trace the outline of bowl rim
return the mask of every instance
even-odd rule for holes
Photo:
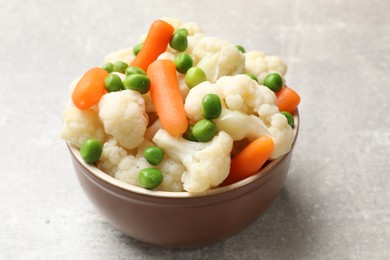
[[[205,197],[220,194],[229,191],[236,190],[265,177],[270,174],[273,169],[290,153],[291,153],[296,142],[299,130],[300,120],[298,109],[294,113],[295,124],[294,131],[294,139],[290,151],[286,154],[279,157],[271,161],[264,167],[255,174],[235,183],[228,185],[211,189],[200,193],[192,193],[185,191],[176,192],[170,191],[162,191],[150,190],[140,187],[123,182],[115,178],[104,172],[94,165],[85,163],[80,154],[79,148],[78,148],[66,141],[67,146],[71,154],[88,173],[91,174],[102,181],[108,184],[127,192],[135,193],[139,195],[161,198],[184,198]]]

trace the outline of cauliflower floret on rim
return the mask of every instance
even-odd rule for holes
[[[111,92],[104,95],[99,102],[99,115],[103,123],[106,133],[114,137],[124,148],[131,149],[138,147],[143,142],[146,129],[148,122],[148,117],[145,111],[145,107],[144,100],[139,92],[131,90],[124,90],[117,92]]]
[[[226,133],[222,131],[217,134],[211,141],[204,143],[188,141],[180,137],[176,138],[171,136],[164,130],[160,129],[153,138],[153,141],[165,151],[172,158],[180,162],[184,165],[185,169],[181,177],[184,189],[189,192],[202,192],[217,186],[222,183],[229,173],[230,165],[230,154],[233,144],[232,138]]]
[[[259,84],[263,84],[265,78],[269,73],[276,72],[280,74],[283,78],[287,71],[287,66],[285,62],[279,57],[275,56],[268,56],[264,53],[259,51],[251,51],[244,54],[245,56],[245,72],[254,74],[257,77]]]
[[[92,108],[85,110],[80,110],[74,106],[68,106],[63,113],[64,124],[61,132],[61,136],[64,140],[68,140],[71,144],[77,147],[81,147],[81,146],[87,139],[92,138],[96,139],[102,142],[104,142],[106,135],[105,131],[96,111]]]
[[[204,71],[206,75],[208,81],[213,83],[217,81],[217,79],[223,76],[229,75],[233,75],[238,74],[243,72],[245,68],[245,56],[237,49],[235,45],[227,41],[213,37],[205,36],[198,41],[194,48],[192,53],[194,59],[194,63]]]
[[[139,146],[135,155],[126,153],[126,150],[118,146],[115,140],[110,140],[108,144],[104,146],[101,161],[98,165],[99,169],[110,170],[109,174],[119,180],[132,185],[139,186],[139,173],[142,169],[149,168],[155,168],[160,170],[163,174],[163,180],[161,184],[153,190],[164,191],[177,191],[175,192],[183,191],[183,186],[181,181],[181,177],[185,169],[183,165],[179,162],[174,160],[167,155],[165,155],[161,163],[156,166],[151,166],[143,156],[143,151],[146,147],[154,145],[152,142],[146,140]]]
[[[102,153],[99,161],[97,165],[97,167],[106,173],[113,177],[115,177],[115,173],[118,169],[118,165],[122,159],[128,155],[128,152],[122,147],[121,147],[115,139],[111,137],[111,138],[104,143]]]

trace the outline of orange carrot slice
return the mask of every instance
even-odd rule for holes
[[[253,141],[237,155],[232,159],[230,168],[230,172],[227,178],[224,180],[223,185],[228,185],[237,182],[246,178],[256,173],[264,164],[270,156],[274,148],[274,143],[271,138],[266,136],[262,136]]]
[[[135,58],[130,65],[138,67],[146,71],[148,67],[153,61],[157,59],[159,55],[165,51],[169,43],[173,33],[174,29],[170,24],[165,22],[161,20],[156,20],[158,21],[153,22],[150,28],[146,38],[143,44],[141,49]]]
[[[158,116],[163,127],[170,135],[175,136],[182,135],[186,130],[188,126],[188,121],[180,91],[176,71],[176,67],[174,62],[170,60],[155,60],[149,67],[147,71],[147,75],[150,79],[151,84],[150,87],[150,94],[158,115]]]
[[[281,90],[276,93],[276,105],[278,106],[279,110],[280,111],[284,111],[288,112],[292,114],[296,109],[298,106],[300,102],[300,97],[295,91],[290,88],[286,86],[284,86]]]
[[[85,73],[76,86],[72,95],[72,99],[75,106],[81,110],[85,110],[98,103],[100,99],[106,92],[104,85],[104,81],[109,72],[103,69],[98,67],[94,67]]]

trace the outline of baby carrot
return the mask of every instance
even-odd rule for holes
[[[298,106],[300,102],[300,97],[295,91],[290,88],[286,86],[284,86],[281,90],[276,93],[276,104],[278,107],[280,112],[281,111],[286,111],[292,114]]]
[[[223,185],[228,185],[237,182],[246,178],[256,173],[264,164],[270,156],[274,148],[274,142],[270,137],[266,136],[262,136],[252,142],[231,160],[230,172],[227,178],[224,180]]]
[[[159,55],[165,51],[169,43],[173,33],[174,29],[170,24],[165,22],[161,20],[156,20],[158,21],[153,22],[150,28],[146,38],[143,44],[141,49],[135,58],[130,65],[138,67],[146,71],[148,67],[153,61],[157,59]]]
[[[176,67],[174,62],[170,60],[155,60],[149,67],[147,71],[147,75],[150,79],[150,94],[158,115],[158,116],[163,127],[171,136],[178,136],[186,132],[188,125],[188,119],[187,119],[181,94],[179,87],[176,71]]]
[[[100,99],[106,92],[104,85],[104,81],[109,72],[103,69],[98,67],[94,67],[85,73],[76,86],[72,95],[72,99],[75,106],[81,110],[85,110],[98,103]]]

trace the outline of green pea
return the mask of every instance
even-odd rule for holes
[[[203,119],[199,121],[193,126],[192,133],[196,139],[200,142],[207,142],[211,140],[215,135],[217,132],[217,128],[214,122],[208,119]]]
[[[133,49],[133,52],[135,56],[137,56],[143,45],[142,41],[141,43],[137,44]]]
[[[246,75],[257,82],[258,82],[258,80],[256,76],[254,74],[250,73],[246,73],[245,75]]]
[[[202,112],[203,116],[207,119],[214,119],[218,118],[221,114],[222,108],[221,101],[218,95],[214,94],[208,94],[204,96],[202,100]]]
[[[139,172],[139,176],[138,177],[140,186],[145,188],[148,189],[153,189],[159,186],[163,180],[163,175],[161,171],[157,169],[153,168],[144,168]]]
[[[185,81],[189,88],[192,88],[197,85],[207,80],[206,75],[202,69],[198,67],[191,67],[187,72],[185,77]]]
[[[184,74],[191,68],[193,64],[193,60],[191,56],[189,54],[182,52],[184,53],[181,53],[176,57],[174,61],[176,66],[176,70],[180,73]]]
[[[181,29],[177,29],[175,32],[175,34],[179,33],[184,35],[184,36],[188,37],[189,33],[187,29],[185,28],[179,28]]]
[[[189,126],[186,131],[183,135],[183,138],[189,141],[198,142],[198,141],[194,136],[192,132],[193,126]]]
[[[144,94],[148,92],[150,88],[150,80],[146,75],[138,74],[131,74],[127,76],[123,82],[123,85],[125,89],[130,89],[139,91],[142,94]]]
[[[114,63],[113,68],[113,72],[118,72],[124,74],[125,74],[125,71],[128,66],[128,64],[122,61],[117,61],[119,62]]]
[[[150,164],[154,166],[158,165],[163,159],[164,157],[164,152],[162,148],[155,146],[148,146],[150,147],[146,147],[143,152],[145,158],[148,162]]]
[[[186,50],[188,45],[188,41],[186,36],[182,33],[174,33],[169,43],[172,48],[178,51],[182,52]]]
[[[263,84],[269,88],[274,92],[276,92],[280,90],[283,86],[283,80],[279,73],[272,73],[270,74],[269,74],[264,78],[264,82]]]
[[[139,74],[146,75],[146,74],[144,70],[138,67],[134,66],[128,66],[125,71],[125,75],[127,76],[131,74]]]
[[[289,112],[283,111],[280,113],[283,114],[287,119],[289,125],[293,128],[294,128],[294,117]]]
[[[236,47],[240,52],[245,53],[245,51],[244,47],[240,45],[236,45]]]
[[[122,82],[121,78],[118,75],[111,73],[105,78],[104,83],[104,85],[107,91],[109,92],[113,92],[121,90],[123,86],[122,87]]]
[[[96,163],[100,158],[102,151],[103,147],[101,142],[99,140],[95,139],[87,139],[81,146],[80,150],[80,154],[83,159],[86,163]]]
[[[103,65],[100,67],[104,69],[109,73],[113,72],[113,64],[111,63],[107,63]]]

